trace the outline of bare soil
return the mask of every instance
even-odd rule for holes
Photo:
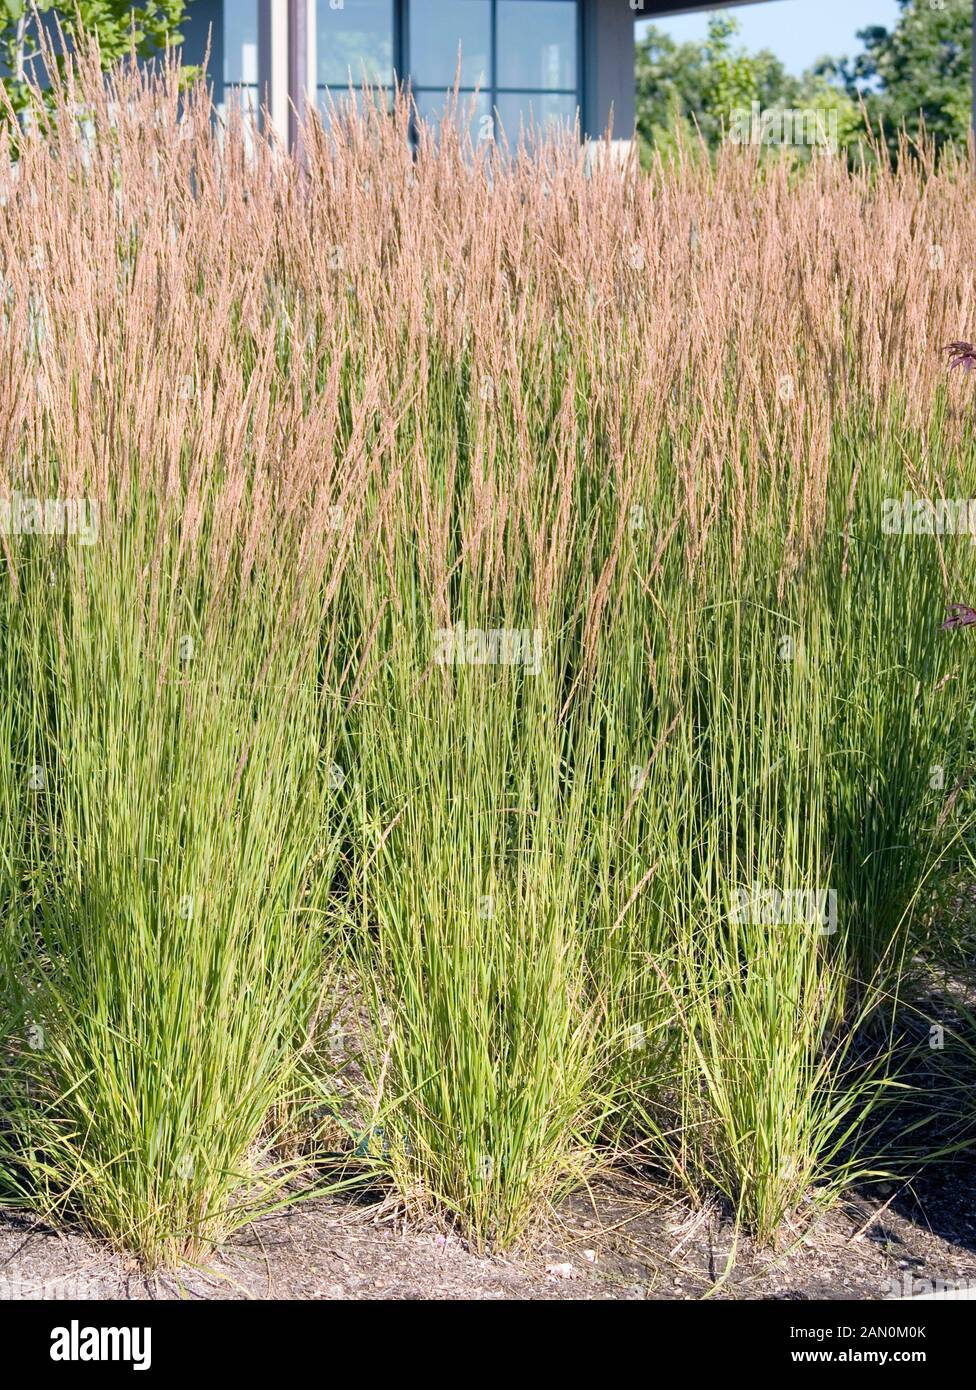
[[[145,1300],[150,1299],[582,1300],[807,1299],[877,1300],[945,1288],[976,1287],[976,1165],[970,1162],[931,1171],[914,1185],[851,1193],[831,1210],[785,1238],[778,1251],[754,1249],[715,1205],[695,1212],[684,1201],[626,1175],[603,1180],[591,1191],[566,1199],[524,1250],[503,1257],[476,1253],[456,1236],[432,1225],[405,1223],[385,1204],[333,1199],[306,1204],[261,1220],[226,1242],[207,1268],[186,1267],[175,1274],[147,1276],[136,1263],[75,1232],[54,1229],[19,1213],[0,1213],[0,1298]]]

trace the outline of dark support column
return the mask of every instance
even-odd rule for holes
[[[288,92],[290,100],[288,120],[289,146],[297,152],[300,138],[299,119],[304,119],[308,85],[308,0],[288,0],[289,5],[288,26]]]
[[[272,102],[272,20],[270,0],[259,0],[258,7],[258,108],[261,113],[261,122],[263,129],[266,112],[270,111]]]
[[[633,139],[635,120],[634,57],[635,39],[635,11],[628,0],[582,0],[583,16],[583,133],[594,138],[603,137],[612,115],[612,136],[617,140]]]
[[[288,50],[287,34],[289,11],[289,0],[258,0],[258,58],[259,104],[263,114],[266,109],[279,139],[287,142],[288,132]]]

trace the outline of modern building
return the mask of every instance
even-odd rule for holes
[[[499,121],[510,139],[518,137],[520,123],[580,122],[580,135],[600,138],[612,120],[615,139],[629,140],[634,132],[634,21],[755,2],[751,0],[191,0],[184,26],[186,61],[200,63],[210,34],[210,72],[218,105],[237,98],[257,110],[265,105],[280,132],[296,133],[290,104],[301,110],[310,99],[326,114],[331,101],[368,82],[389,89],[398,81],[409,82],[421,115],[438,115],[457,74],[472,120],[493,132]],[[973,110],[976,114],[976,60],[973,64]]]
[[[634,123],[634,19],[702,6],[658,3],[653,0],[191,0],[183,27],[186,62],[200,62],[210,40],[209,70],[218,106],[235,99],[256,110],[266,106],[277,129],[295,134],[291,104],[300,110],[309,99],[327,116],[330,98],[340,104],[364,80],[390,91],[397,81],[409,81],[420,114],[437,117],[443,110],[445,95],[458,78],[464,111],[482,130],[499,121],[511,139],[523,123],[579,122],[582,135],[602,136],[611,120],[616,137],[630,139]]]
[[[443,110],[444,96],[458,77],[466,116],[492,133],[499,121],[510,138],[517,137],[520,123],[578,122],[583,137],[603,137],[611,121],[615,139],[630,141],[635,123],[634,58],[635,21],[737,5],[750,0],[190,0],[184,26],[186,61],[201,62],[210,35],[210,73],[218,106],[237,99],[258,112],[266,106],[276,127],[293,139],[296,128],[291,105],[301,111],[310,100],[327,116],[331,98],[339,103],[364,81],[391,90],[397,81],[409,82],[421,115],[435,116]],[[976,125],[976,26],[974,22],[973,107]]]
[[[493,135],[499,122],[512,140],[522,124],[578,123],[582,137],[602,138],[611,123],[615,140],[630,141],[635,123],[634,62],[635,21],[750,3],[756,0],[189,0],[183,25],[185,62],[200,64],[209,48],[208,70],[218,108],[237,101],[259,115],[266,108],[275,127],[292,142],[295,135],[295,113],[312,101],[327,119],[331,101],[340,105],[365,81],[390,93],[397,82],[409,83],[421,115],[437,117],[457,77],[465,118]],[[973,113],[976,126],[976,22],[973,27]]]

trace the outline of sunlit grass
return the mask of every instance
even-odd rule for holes
[[[882,524],[886,497],[968,497],[976,474],[970,382],[948,378],[939,346],[965,329],[952,275],[925,269],[934,236],[951,251],[975,229],[968,170],[954,163],[859,175],[825,158],[801,174],[739,151],[637,171],[591,165],[566,141],[505,157],[460,148],[450,130],[410,151],[406,108],[307,133],[304,167],[232,127],[215,140],[203,92],[179,111],[171,86],[121,76],[111,109],[85,71],[94,132],[83,154],[70,107],[0,162],[5,496],[86,497],[98,505],[99,535],[5,534],[0,604],[0,877],[4,893],[0,1185],[4,1199],[83,1224],[155,1263],[197,1257],[258,1211],[342,1179],[375,1176],[410,1210],[446,1214],[481,1248],[513,1245],[568,1187],[607,1161],[642,1162],[699,1201],[717,1192],[763,1241],[884,1162],[877,1121],[900,1094],[899,1011],[918,965],[949,949],[931,905],[940,877],[969,854],[973,633],[940,630],[946,603],[976,602],[970,537],[894,534]],[[340,1069],[320,1029],[340,1015],[356,1065]],[[313,1105],[327,1145],[304,1122]]]

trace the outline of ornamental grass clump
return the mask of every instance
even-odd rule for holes
[[[768,1242],[856,1177],[885,1169],[879,1121],[902,1093],[901,1022],[919,965],[945,950],[932,893],[970,852],[973,642],[942,620],[976,594],[972,536],[915,521],[924,500],[969,498],[976,474],[971,379],[939,354],[973,315],[969,160],[951,152],[858,171],[825,154],[801,169],[742,148],[621,167],[557,133],[503,148],[415,124],[408,95],[304,125],[299,155],[213,109],[202,85],[181,93],[175,69],[108,74],[83,50],[15,146],[0,134],[0,637],[0,878],[2,882],[0,1191],[4,1201],[82,1224],[155,1264],[198,1258],[246,1220],[286,1200],[370,1177],[412,1212],[441,1212],[480,1247],[509,1247],[601,1164],[637,1163],[701,1201],[718,1192],[745,1228]],[[357,1064],[342,1069],[322,1033],[339,1017]]]

